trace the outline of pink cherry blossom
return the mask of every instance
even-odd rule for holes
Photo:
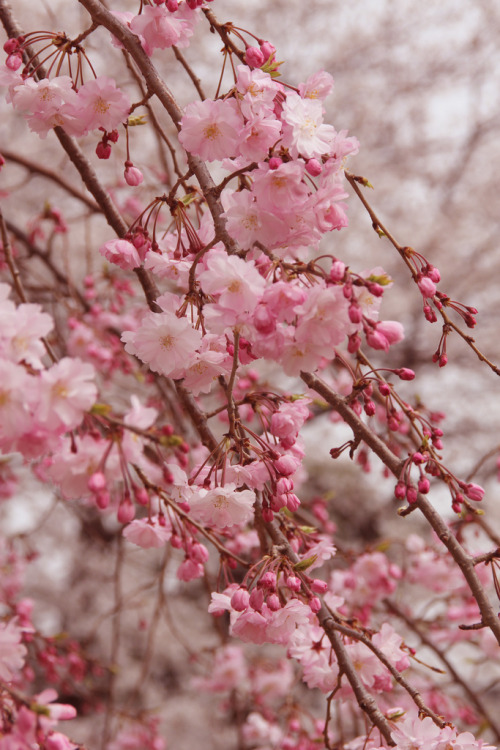
[[[0,679],[9,683],[23,667],[27,650],[25,646],[21,643],[22,633],[15,620],[11,620],[7,623],[0,623]]]
[[[67,431],[78,426],[83,418],[83,414],[93,406],[97,397],[97,389],[94,382],[95,376],[95,368],[89,363],[83,362],[77,358],[65,357],[49,369],[42,372],[40,376],[41,393],[36,415],[40,423],[54,429],[63,428]]]
[[[215,101],[207,99],[201,102],[193,102],[187,106],[181,121],[181,129],[179,138],[186,150],[208,161],[220,160],[226,157],[237,153],[244,123],[234,99],[222,100]]]
[[[184,376],[185,370],[195,362],[196,357],[195,353],[201,342],[201,332],[193,328],[187,319],[177,317],[174,312],[167,311],[162,313],[146,313],[136,331],[125,331],[122,335],[126,351],[135,355],[155,372],[174,378],[180,378]]]
[[[237,490],[235,484],[229,483],[224,486],[209,490],[198,489],[189,499],[190,513],[194,519],[221,529],[244,524],[248,522],[253,518],[254,512],[253,506],[256,498],[255,493],[251,490]]]
[[[142,9],[142,13],[133,17],[130,21],[130,27],[133,32],[141,37],[145,51],[150,56],[155,49],[165,49],[177,44],[181,37],[182,29],[181,21],[172,14],[168,12],[165,7],[155,7],[147,5]]]
[[[130,101],[128,96],[116,86],[114,79],[104,76],[88,81],[78,90],[78,101],[77,114],[88,131],[102,127],[107,131],[111,131],[127,120],[130,109]]]
[[[129,270],[140,266],[141,260],[136,248],[132,243],[124,239],[114,239],[107,242],[99,248],[99,252],[110,262],[125,270]]]
[[[129,541],[136,545],[146,549],[163,547],[171,536],[171,526],[168,522],[160,524],[158,516],[154,516],[149,519],[138,519],[134,520],[127,526],[123,529],[123,536]]]
[[[329,153],[336,132],[332,126],[323,123],[323,108],[320,101],[312,99],[303,99],[298,95],[292,92],[289,93],[283,106],[283,113],[284,129],[283,144],[290,149],[292,155],[295,159],[300,155],[307,159],[320,156],[325,153]]]

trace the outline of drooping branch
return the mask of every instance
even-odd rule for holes
[[[144,77],[148,90],[155,94],[169,115],[174,125],[179,131],[182,111],[168,88],[148,56],[144,51],[137,36],[121,23],[97,0],[77,0],[84,6],[91,16],[93,21],[107,28],[125,47]],[[216,235],[225,245],[230,253],[237,252],[238,248],[235,242],[226,231],[222,205],[214,193],[215,185],[205,163],[198,157],[188,153],[187,158],[189,166],[197,178],[206,200],[214,222]]]
[[[500,622],[497,617],[486,593],[474,569],[474,560],[465,550],[450,530],[440,515],[424,495],[419,494],[415,505],[422,513],[440,540],[446,547],[461,570],[478,605],[481,615],[483,625],[490,627],[500,645]],[[399,478],[401,471],[402,463],[385,444],[362,420],[346,403],[344,399],[319,378],[311,373],[301,372],[301,378],[308,387],[315,391],[340,414],[343,419],[351,428],[356,438],[365,442],[395,476]]]

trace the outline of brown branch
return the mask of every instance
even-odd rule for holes
[[[71,195],[83,203],[93,212],[100,212],[101,208],[85,194],[75,188],[71,183],[58,173],[48,168],[7,149],[2,149],[1,153],[7,160],[18,164],[26,168],[31,173],[40,175],[52,181]]]

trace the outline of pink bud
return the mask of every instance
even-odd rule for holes
[[[418,286],[424,298],[433,297],[436,292],[436,287],[433,281],[429,277],[423,276],[418,282]]]
[[[321,609],[321,602],[319,598],[317,597],[311,597],[311,598],[308,603],[310,608],[314,614],[317,614]]]
[[[417,464],[418,465],[424,463],[428,460],[428,455],[426,456],[420,452],[418,451],[413,454],[412,459],[413,463]]]
[[[209,557],[209,553],[207,549],[203,544],[199,543],[194,543],[190,551],[190,558],[195,562],[203,564],[208,561]]]
[[[406,496],[406,485],[402,482],[398,482],[396,485],[394,492],[395,496],[398,500],[403,500]]]
[[[320,579],[313,579],[310,584],[310,589],[316,593],[322,594],[328,590],[328,584]]]
[[[277,611],[281,608],[281,604],[278,596],[274,593],[273,593],[267,596],[266,602],[268,607],[271,611]]]
[[[90,491],[94,492],[98,492],[105,489],[107,482],[106,478],[103,472],[98,471],[91,475],[88,481],[88,487]]]
[[[99,141],[96,148],[96,153],[99,159],[104,160],[109,159],[111,155],[111,146],[107,143],[102,142],[104,141]]]
[[[429,492],[430,488],[430,484],[429,480],[425,477],[421,477],[419,481],[418,482],[418,491],[423,494],[427,494]]]
[[[484,489],[479,485],[472,483],[468,483],[464,488],[465,493],[469,499],[478,502],[482,500],[485,493]]]
[[[260,578],[258,583],[261,587],[271,589],[271,590],[275,589],[277,580],[276,575],[273,571],[266,571]]]
[[[283,160],[279,157],[271,157],[268,162],[269,166],[270,169],[273,170],[277,169],[282,163],[283,165]]]
[[[301,587],[301,582],[299,578],[291,575],[287,577],[286,582],[285,582],[287,587],[292,591],[296,592],[300,591]]]
[[[411,504],[416,502],[418,497],[417,489],[412,485],[407,487],[407,491],[406,496],[409,503]]]
[[[136,502],[143,506],[147,506],[149,502],[149,496],[147,492],[144,488],[138,488],[134,493],[135,498]]]
[[[104,510],[109,506],[110,500],[110,494],[106,491],[101,491],[96,494],[96,503],[99,509]]]
[[[408,368],[400,368],[396,370],[395,369],[395,374],[397,374],[399,378],[405,381],[409,381],[414,379],[415,377],[415,372],[412,370]]]
[[[256,329],[260,334],[266,335],[275,331],[276,327],[276,319],[264,304],[259,304],[256,308],[254,313],[253,322]]]
[[[370,400],[369,400],[365,402],[364,406],[364,410],[368,417],[369,416],[374,416],[376,412],[376,407],[374,402]]]
[[[266,58],[260,48],[251,46],[247,48],[245,54],[245,61],[247,65],[251,68],[260,68],[264,63]]]
[[[276,484],[276,490],[277,494],[282,495],[280,494],[285,494],[292,491],[294,487],[293,480],[285,477],[281,477]]]
[[[273,511],[269,508],[263,508],[262,512],[262,516],[263,520],[267,523],[271,523],[274,519],[274,515]]]
[[[307,161],[305,169],[311,176],[315,177],[322,173],[323,167],[321,163],[317,159],[313,158]]]
[[[129,497],[125,497],[120,503],[118,507],[117,515],[117,519],[120,523],[125,524],[129,523],[134,519],[135,515],[135,508]]]
[[[443,353],[439,358],[439,367],[443,367],[447,365],[448,359],[447,355]]]
[[[169,12],[174,12],[178,10],[178,0],[167,0],[165,4]]]
[[[344,263],[336,259],[332,264],[330,272],[330,279],[335,282],[340,281],[344,278],[346,267]]]
[[[353,302],[349,307],[348,312],[349,317],[350,321],[354,324],[359,324],[362,320],[362,313],[361,309],[358,304]]]
[[[293,493],[287,493],[284,497],[286,501],[286,507],[292,512],[296,512],[300,505],[300,501],[298,497]]]
[[[17,38],[10,38],[4,43],[3,48],[3,50],[9,55],[13,53],[18,50],[19,46],[19,42]]]
[[[275,54],[276,48],[268,41],[260,41],[260,49],[264,57],[264,61],[267,61],[271,55]]]
[[[238,588],[232,595],[230,600],[231,606],[235,611],[242,612],[246,610],[249,606],[250,596],[247,590],[242,588]]]
[[[281,456],[274,462],[274,466],[277,472],[278,473],[285,477],[294,474],[297,469],[299,464],[299,460],[289,454],[286,454]]]
[[[124,176],[125,180],[129,186],[136,186],[140,185],[143,181],[143,177],[142,173],[138,168],[134,167],[130,161],[125,162],[125,167]]]
[[[353,354],[358,351],[361,345],[361,338],[358,333],[354,333],[348,337],[348,353]]]
[[[5,63],[6,67],[13,71],[18,70],[22,63],[22,58],[20,54],[16,53],[15,54],[9,55],[6,59]]]
[[[384,396],[389,396],[391,392],[391,388],[389,384],[387,383],[380,383],[378,387],[380,394]]]
[[[441,277],[440,273],[438,269],[431,265],[429,265],[426,270],[426,275],[430,278],[432,282],[436,283],[440,283]]]
[[[264,594],[262,590],[255,587],[250,594],[249,603],[252,608],[257,611],[261,611],[264,601]]]

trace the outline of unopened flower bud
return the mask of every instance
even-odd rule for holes
[[[260,611],[264,602],[264,595],[261,589],[254,588],[250,595],[249,603],[252,608],[257,611]]]
[[[267,596],[266,603],[268,607],[271,611],[277,611],[281,608],[281,604],[278,596],[274,593],[273,593]]]
[[[308,603],[310,608],[314,614],[317,614],[321,609],[321,602],[319,598],[317,597],[311,597]]]
[[[315,177],[321,174],[323,170],[322,164],[315,158],[312,158],[307,161],[305,169],[311,176]]]
[[[125,162],[125,167],[124,176],[125,180],[129,186],[136,186],[140,185],[143,181],[143,177],[142,173],[138,168],[134,167],[130,161]]]
[[[264,63],[276,52],[276,48],[268,41],[262,41],[261,39],[260,43],[260,49],[264,57]]]
[[[313,579],[310,583],[310,589],[316,593],[323,594],[328,590],[328,584],[324,581],[320,579]]]
[[[433,281],[429,277],[423,276],[418,282],[418,286],[424,298],[433,297],[436,292],[436,287]]]
[[[264,588],[267,588],[273,591],[276,587],[276,574],[272,571],[266,571],[259,580],[259,585]]]
[[[418,491],[423,494],[427,494],[429,492],[430,488],[430,484],[429,480],[425,477],[421,477],[418,482]]]
[[[117,519],[119,523],[125,524],[129,523],[134,519],[135,515],[135,506],[131,501],[129,497],[125,497],[120,503],[118,507],[117,514]]]
[[[300,591],[301,587],[301,582],[299,578],[295,576],[289,575],[291,576],[288,576],[285,582],[287,587],[292,591],[296,592]]]
[[[397,374],[399,378],[405,381],[409,381],[414,379],[415,377],[415,372],[412,370],[408,368],[400,368],[396,370],[395,369],[395,374]]]
[[[250,600],[250,595],[247,589],[242,588],[238,588],[232,595],[230,600],[231,606],[235,611],[242,612],[248,608]]]
[[[464,491],[468,498],[474,501],[478,502],[482,500],[485,492],[483,488],[479,485],[472,483],[470,483],[465,486]]]
[[[416,488],[412,485],[411,485],[407,487],[406,497],[408,502],[408,503],[412,504],[416,502],[418,498],[418,493]]]
[[[403,500],[406,496],[406,486],[403,482],[399,481],[396,485],[394,492],[395,496],[398,500]]]
[[[96,154],[99,159],[104,160],[109,159],[111,155],[111,146],[107,143],[102,142],[104,141],[99,141],[96,148]]]
[[[332,281],[336,282],[341,281],[344,277],[346,269],[345,264],[341,261],[335,260],[332,265],[330,272],[330,277]]]
[[[259,68],[265,63],[265,58],[263,53],[260,48],[251,46],[247,48],[245,54],[245,61],[247,65],[251,68]]]
[[[99,471],[92,474],[89,479],[87,485],[90,491],[96,493],[105,489],[107,482],[106,478],[103,472]]]

